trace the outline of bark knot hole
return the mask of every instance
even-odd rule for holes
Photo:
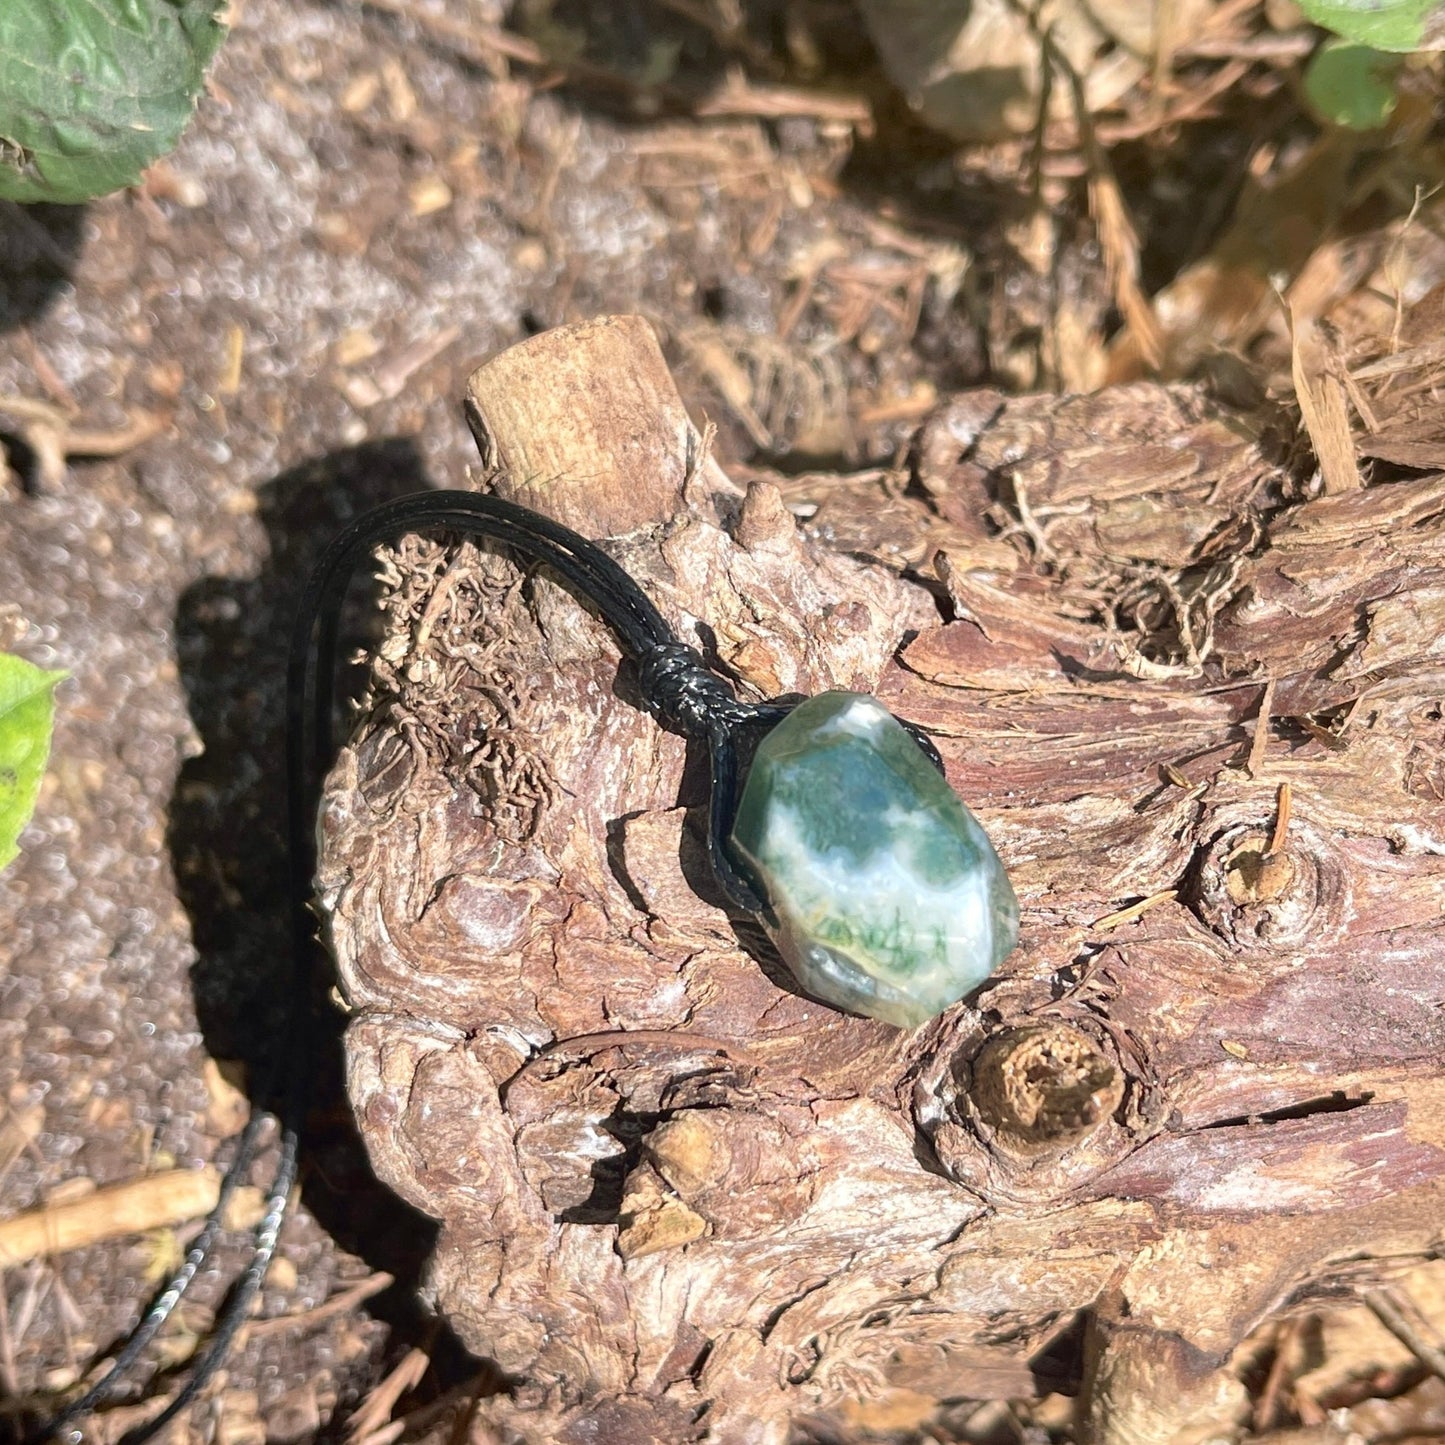
[[[1102,1053],[1096,1043],[1081,1031],[1057,1023],[1018,1028],[989,1038],[973,1061],[973,1103],[981,1121],[997,1131],[999,1142],[1025,1154],[1058,1153],[1085,1138],[1115,1111],[1123,1097],[1124,1081],[1118,1065]]]
[[[1269,839],[1251,836],[1242,841],[1229,856],[1226,865],[1225,887],[1231,901],[1242,907],[1277,901],[1287,895],[1295,882],[1296,868],[1289,855],[1283,852],[1269,853]]]
[[[1317,828],[1297,807],[1290,824],[1288,845],[1272,853],[1270,835],[1253,820],[1219,818],[1220,827],[1201,850],[1184,886],[1185,895],[1204,924],[1235,947],[1268,949],[1278,958],[1282,950],[1304,946],[1317,951],[1342,934],[1350,918],[1351,884],[1347,860],[1336,837]]]

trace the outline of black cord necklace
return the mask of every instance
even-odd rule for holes
[[[663,725],[707,747],[711,767],[707,852],[719,885],[734,908],[760,920],[804,989],[832,1005],[906,1025],[921,1023],[978,986],[1017,942],[1017,903],[996,855],[977,822],[942,780],[942,760],[928,736],[862,694],[828,693],[799,704],[743,702],[695,649],[682,642],[638,584],[603,550],[562,525],[515,503],[469,491],[429,491],[385,503],[354,521],[328,546],[302,592],[289,653],[286,709],[289,878],[292,933],[292,1037],[285,1051],[278,1158],[250,1261],[217,1320],[211,1340],[184,1387],[154,1420],[127,1435],[122,1445],[143,1445],[192,1402],[222,1363],[265,1277],[296,1179],[300,1125],[306,1105],[307,970],[317,944],[311,910],[315,819],[320,786],[333,757],[331,729],[340,613],[353,572],[375,546],[426,529],[461,535],[507,549],[555,574],[604,620],[635,667],[642,699]],[[101,1379],[68,1408],[27,1437],[29,1445],[60,1438],[81,1439],[74,1422],[107,1401],[192,1284],[221,1230],[227,1206],[256,1153],[265,1116],[258,1108],[239,1139],[215,1206],[181,1265]],[[739,761],[749,734],[761,739],[745,784]]]

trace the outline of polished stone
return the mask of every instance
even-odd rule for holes
[[[900,723],[875,698],[833,691],[802,703],[761,740],[742,792],[730,841],[737,861],[760,888],[770,904],[769,933],[805,991],[834,1006],[908,1027],[922,1023],[978,987],[1016,946],[1019,904],[986,833]]]

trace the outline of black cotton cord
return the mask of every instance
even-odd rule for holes
[[[189,1288],[209,1254],[222,1227],[222,1219],[252,1159],[265,1117],[259,1112],[254,1114],[238,1139],[235,1154],[222,1179],[217,1202],[188,1251],[184,1262],[129,1337],[105,1374],[71,1405],[26,1437],[27,1445],[37,1445],[61,1435],[71,1424],[106,1402],[123,1377],[128,1373]]]
[[[279,1159],[262,1221],[258,1226],[251,1260],[219,1315],[208,1346],[182,1389],[156,1418],[123,1436],[119,1445],[142,1445],[156,1436],[197,1398],[215,1372],[223,1365],[236,1336],[247,1321],[252,1303],[261,1288],[275,1250],[297,1172],[299,1140],[294,1118],[283,1125]]]
[[[291,1025],[285,1053],[278,1160],[250,1262],[218,1317],[209,1343],[186,1384],[158,1417],[126,1435],[121,1445],[144,1445],[194,1400],[223,1362],[264,1281],[297,1178],[300,1128],[306,1105],[308,1080],[304,1044],[309,1018],[309,963],[316,945],[312,899],[320,783],[331,763],[337,643],[344,596],[357,566],[377,545],[413,531],[442,530],[503,546],[557,574],[579,598],[596,609],[638,668],[640,689],[647,706],[674,730],[707,746],[710,760],[709,854],[719,884],[737,908],[754,916],[766,913],[767,903],[732,863],[726,847],[739,790],[738,732],[773,727],[790,712],[789,704],[741,702],[696,650],[681,641],[661,613],[626,571],[600,548],[559,523],[512,502],[474,492],[439,490],[406,496],[372,509],[350,524],[329,544],[307,582],[299,603],[288,660],[286,709],[287,825],[292,936]],[[108,1399],[183,1296],[214,1244],[226,1208],[254,1155],[264,1117],[258,1110],[242,1133],[217,1202],[181,1268],[129,1339],[106,1374],[70,1407],[27,1437],[27,1445],[44,1445]],[[904,724],[940,772],[942,761],[926,733]]]

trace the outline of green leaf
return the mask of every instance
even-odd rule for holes
[[[76,203],[134,183],[147,165],[173,148],[190,117],[208,64],[226,32],[215,16],[218,0],[0,0],[0,199]]]
[[[50,746],[53,715],[53,689],[67,674],[63,671],[46,671],[14,656],[0,652],[0,869],[8,865],[18,853],[17,839],[33,813]]]
[[[1396,79],[1404,62],[1402,57],[1343,40],[1334,40],[1321,47],[1312,58],[1304,77],[1304,90],[1311,107],[1322,120],[1359,131],[1376,130],[1385,123],[1395,106],[1397,99]]]
[[[1310,21],[1348,40],[1379,50],[1402,53],[1441,48],[1445,43],[1445,5],[1438,0],[1298,0],[1301,9]]]

